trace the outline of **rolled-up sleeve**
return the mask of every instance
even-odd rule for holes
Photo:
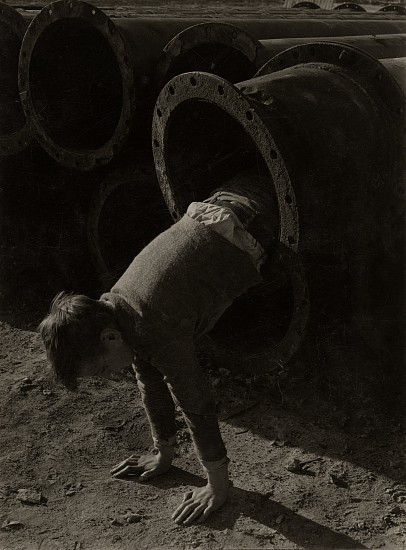
[[[174,400],[182,411],[191,434],[199,460],[206,461],[215,461],[223,458],[227,453],[221,436],[217,418],[215,401],[210,386],[209,381],[198,362],[192,337],[181,337],[174,340],[166,346],[158,350],[151,358],[152,365],[161,372]]]

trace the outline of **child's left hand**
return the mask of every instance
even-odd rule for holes
[[[196,520],[197,523],[201,523],[206,520],[209,515],[214,511],[220,508],[227,500],[230,484],[227,469],[224,468],[217,471],[208,473],[208,482],[206,486],[198,488],[185,494],[182,504],[173,513],[172,518],[177,524],[182,523],[185,525],[189,525]]]

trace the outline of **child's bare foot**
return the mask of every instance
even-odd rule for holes
[[[113,476],[118,478],[136,474],[140,476],[140,481],[146,481],[169,470],[173,459],[174,450],[173,447],[162,447],[158,450],[156,449],[152,452],[142,455],[134,454],[120,463],[114,466],[110,471]]]
[[[230,483],[228,476],[228,470],[226,468],[213,472],[208,472],[208,482],[206,486],[198,488],[185,494],[182,504],[173,512],[172,519],[178,524],[182,523],[186,525],[189,525],[196,520],[200,524],[214,511],[220,508],[227,500]]]

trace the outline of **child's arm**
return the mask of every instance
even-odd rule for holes
[[[195,352],[192,336],[183,336],[173,339],[169,345],[154,354],[150,361],[162,372],[175,401],[182,411],[191,433],[197,454],[207,475],[208,482],[205,487],[196,489],[186,495],[184,501],[176,510],[173,515],[176,522],[188,524],[195,520],[204,521],[211,512],[219,508],[227,499],[229,484],[226,449],[222,440],[219,428],[215,402],[208,379],[198,363]]]
[[[110,472],[115,477],[122,477],[133,474],[140,475],[140,480],[145,481],[164,473],[170,468],[173,458],[176,439],[175,412],[174,403],[170,393],[161,373],[149,363],[137,357],[133,365],[145,410],[149,421],[154,445],[153,451],[145,454],[134,454],[112,468]]]

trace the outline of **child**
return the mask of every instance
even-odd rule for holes
[[[235,192],[224,187],[205,201],[192,203],[183,218],[151,242],[135,259],[110,291],[97,300],[78,295],[58,294],[52,303],[50,312],[39,327],[48,355],[58,379],[67,386],[74,386],[78,377],[109,375],[133,364],[144,407],[150,423],[154,447],[151,453],[132,456],[113,467],[111,473],[115,478],[137,473],[143,482],[169,470],[173,458],[176,435],[174,402],[180,407],[190,430],[196,451],[207,477],[207,485],[187,493],[172,517],[176,523],[202,522],[226,501],[229,488],[227,453],[219,429],[214,399],[207,379],[196,359],[194,340],[211,329],[232,300],[261,281],[259,268],[266,258],[264,248],[274,236],[274,228],[264,221],[272,205],[266,194],[256,193],[256,201]],[[256,231],[262,241],[260,246],[253,235]]]

